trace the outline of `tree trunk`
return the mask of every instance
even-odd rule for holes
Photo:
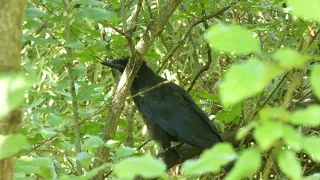
[[[0,64],[0,74],[3,75],[7,73],[16,71],[20,65],[20,60],[21,54],[20,43],[22,32],[22,26],[26,1],[24,0],[0,0]],[[8,114],[4,117],[0,119],[0,135],[6,135],[15,133],[19,131],[21,123],[21,109],[15,109]],[[14,157],[8,157],[0,160],[0,180],[9,180],[13,179],[14,163]]]

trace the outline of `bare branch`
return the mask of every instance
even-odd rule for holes
[[[155,38],[159,36],[164,27],[168,20],[171,16],[174,11],[181,2],[181,0],[169,0],[161,11],[158,17],[152,22],[148,26],[147,30],[136,46],[134,50],[126,68],[122,75],[112,102],[110,106],[108,114],[108,118],[105,123],[104,127],[104,131],[102,135],[102,139],[106,142],[108,140],[113,138],[117,128],[118,120],[123,109],[124,105],[124,101],[128,93],[132,83],[142,63],[142,57],[147,51],[150,47]],[[102,158],[106,162],[108,161],[109,153],[107,147],[102,147],[98,152],[98,156]],[[95,166],[99,165],[100,162],[96,161]]]
[[[160,72],[167,62],[173,55],[177,50],[179,48],[182,46],[189,35],[194,27],[199,24],[205,21],[204,20],[203,18],[192,23],[188,28],[182,39],[177,43],[177,45],[172,48],[168,54],[164,57],[160,66],[157,70],[156,73],[158,74]],[[206,19],[210,19],[219,15],[233,6],[233,4],[226,6],[220,9],[216,12],[207,16]]]

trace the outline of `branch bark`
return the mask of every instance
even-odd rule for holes
[[[187,28],[186,32],[183,37],[177,44],[177,45],[173,47],[170,51],[163,59],[160,66],[157,70],[156,73],[158,74],[163,68],[168,61],[173,55],[184,43],[194,27],[199,24],[203,22],[204,22],[204,20],[210,19],[215,17],[219,15],[230,8],[235,4],[233,3],[220,9],[216,12],[206,16],[206,19],[201,19],[194,22]]]
[[[0,35],[0,74],[3,74],[11,72],[15,72],[20,66],[20,61],[21,57],[20,52],[21,48],[20,46],[20,42],[22,34],[22,25],[24,17],[24,12],[26,4],[26,1],[22,0],[0,0]],[[11,111],[8,115],[0,119],[0,135],[7,135],[17,133],[20,129],[22,118],[21,120],[22,114],[20,109],[16,109]],[[0,180],[9,180],[13,179],[15,159],[14,156],[12,156],[0,160]]]
[[[72,58],[72,53],[71,48],[67,47],[66,48],[67,54],[67,58],[71,61],[66,64],[68,72],[69,77],[71,80],[70,88],[72,99],[72,103],[73,119],[75,127],[74,126],[75,146],[75,153],[77,154],[81,152],[81,137],[79,119],[78,105],[78,101],[76,99],[75,80],[75,79],[72,74],[73,69]],[[70,26],[69,13],[69,9],[71,9],[72,8],[70,2],[69,4],[67,0],[64,0],[65,6],[65,15],[64,24],[66,29],[65,30],[65,35],[66,43],[68,44],[71,40],[70,32],[71,32]],[[75,170],[77,175],[81,175],[82,173],[82,168],[81,164],[78,159],[77,161],[76,159],[76,166]]]
[[[133,52],[128,64],[124,72],[121,77],[114,97],[112,102],[108,111],[108,118],[105,123],[104,130],[102,138],[105,142],[113,138],[116,130],[119,118],[124,106],[124,101],[126,98],[134,78],[142,63],[142,59],[143,55],[147,52],[155,38],[157,38],[161,33],[165,25],[172,14],[181,2],[181,0],[168,0],[166,4],[161,11],[158,17],[152,22],[147,26],[147,30],[134,48],[130,48]],[[107,147],[101,147],[98,152],[98,156],[102,158],[104,162],[108,162],[109,154]],[[100,162],[96,162],[95,165],[96,166],[100,164]],[[127,40],[128,42],[131,40]]]

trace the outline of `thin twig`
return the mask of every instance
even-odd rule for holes
[[[114,26],[111,22],[107,21],[105,21],[108,26],[123,36],[126,37],[126,36],[122,29],[120,29]]]
[[[81,152],[81,136],[79,122],[78,101],[77,103],[76,96],[77,96],[75,88],[75,80],[72,74],[73,69],[72,60],[72,53],[71,48],[67,47],[66,46],[67,56],[67,57],[72,61],[67,63],[67,68],[69,76],[71,80],[70,88],[71,92],[72,99],[72,103],[73,119],[75,127],[74,129],[75,141],[75,151],[77,154]],[[70,4],[65,0],[64,0],[65,6],[65,12],[66,14],[64,22],[65,28],[65,38],[67,43],[71,42],[70,29],[70,24],[68,16],[69,10],[70,9],[72,8],[72,4]],[[79,160],[76,160],[76,171],[77,175],[81,175],[82,173],[82,168],[81,164]]]
[[[189,35],[194,27],[199,24],[203,22],[204,20],[203,18],[192,23],[188,28],[186,32],[183,36],[183,37],[170,51],[163,59],[160,66],[157,70],[156,73],[158,74],[160,72],[167,62],[173,55],[177,50],[178,49],[182,46]],[[224,7],[218,10],[218,11],[207,16],[206,15],[206,19],[210,19],[215,17],[219,15],[233,6],[236,3],[231,3],[233,4]]]
[[[133,32],[136,26],[136,24],[138,20],[138,19],[141,9],[143,1],[144,0],[139,0],[136,6],[136,8],[133,16],[131,21],[130,28],[128,30],[128,34],[131,35],[132,35]]]
[[[282,148],[282,144],[278,141],[277,143],[276,141],[276,146],[272,151],[268,158],[267,159],[267,163],[266,161],[265,167],[263,171],[263,178],[261,179],[266,180],[270,179],[269,178],[269,175],[271,171],[272,166],[274,159],[275,156],[278,151]]]
[[[311,91],[305,94],[305,95],[301,97],[295,102],[289,105],[290,106],[286,109],[290,109],[289,110],[295,106],[299,103],[301,103],[302,99],[303,100],[308,96],[314,92]]]
[[[274,94],[278,89],[283,82],[284,82],[288,75],[288,73],[286,73],[282,78],[277,85],[271,92],[266,99],[262,104],[257,104],[257,107],[254,113],[254,116],[253,117],[257,115],[261,108],[265,106],[269,101]]]
[[[210,45],[207,43],[206,42],[207,46],[207,52],[208,60],[206,64],[195,76],[187,90],[189,93],[193,87],[195,83],[202,73],[208,70],[211,64],[212,60],[212,51]],[[202,12],[202,18],[204,26],[206,30],[209,29],[209,26],[207,22],[207,17],[204,10],[204,6],[202,2],[200,3],[203,9]]]
[[[144,142],[138,147],[137,146],[136,151],[138,151],[152,140],[152,138],[150,138]]]

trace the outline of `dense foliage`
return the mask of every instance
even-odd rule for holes
[[[17,84],[11,100],[1,99],[3,106],[0,116],[22,103],[24,121],[20,134],[0,137],[0,159],[18,153],[15,172],[15,179],[90,179],[103,170],[109,179],[133,179],[137,174],[145,178],[160,177],[164,179],[183,179],[187,178],[220,179],[236,180],[250,177],[254,179],[303,179],[320,178],[316,173],[320,171],[320,103],[320,67],[319,63],[320,41],[319,33],[320,11],[319,0],[302,1],[298,0],[250,0],[239,1],[223,0],[183,1],[170,18],[161,34],[152,44],[144,59],[154,71],[188,90],[197,103],[201,106],[223,134],[229,132],[237,132],[235,140],[219,144],[204,152],[200,158],[186,161],[181,165],[166,172],[166,164],[154,157],[160,152],[160,146],[152,141],[142,145],[149,137],[147,130],[129,95],[118,124],[114,138],[105,142],[102,135],[115,89],[120,77],[118,72],[102,67],[99,62],[104,59],[125,57],[130,54],[127,39],[121,32],[131,26],[137,8],[141,8],[132,36],[133,43],[137,43],[148,28],[148,23],[155,19],[167,1],[112,0],[108,1],[86,0],[29,0],[26,11],[22,42],[23,46],[22,52],[23,60],[21,74],[0,79],[1,86],[13,82]],[[109,161],[99,165],[98,151],[102,146],[109,147]],[[236,159],[233,170],[227,174],[221,171],[221,166]]]

